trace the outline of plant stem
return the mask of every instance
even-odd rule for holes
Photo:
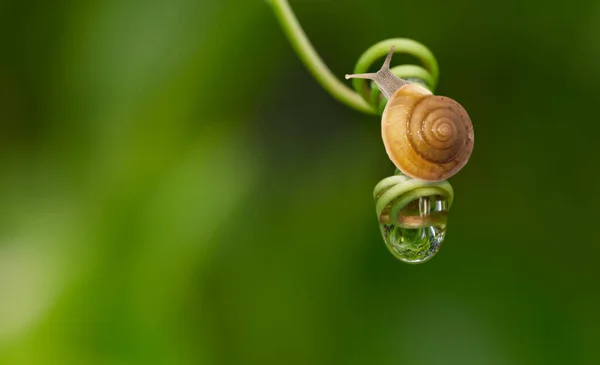
[[[376,114],[376,110],[363,99],[360,95],[337,79],[322,60],[307,37],[289,5],[287,0],[266,0],[273,7],[275,14],[281,25],[292,46],[306,67],[320,85],[336,99],[350,107],[359,111],[370,114]]]

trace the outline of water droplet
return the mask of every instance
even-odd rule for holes
[[[421,197],[414,200],[405,206],[398,214],[398,225],[388,224],[380,224],[381,232],[386,245],[393,255],[402,261],[409,263],[422,263],[430,259],[438,252],[445,237],[447,223],[448,201],[443,197],[434,195]]]

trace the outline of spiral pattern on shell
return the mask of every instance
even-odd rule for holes
[[[468,161],[473,149],[474,137],[472,123],[465,109],[457,102],[447,97],[432,95],[430,91],[415,84],[402,86],[389,100],[382,118],[382,136],[388,155],[397,168],[410,177],[427,181],[436,181],[445,180],[459,171]]]

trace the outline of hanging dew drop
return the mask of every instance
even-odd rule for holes
[[[380,224],[381,233],[388,248],[395,257],[407,263],[422,263],[432,258],[439,250],[444,239],[447,225],[448,200],[441,196],[424,196],[414,200],[401,209],[398,215],[398,224]],[[383,220],[386,217],[384,211]]]
[[[432,258],[439,250],[445,237],[449,210],[452,204],[454,194],[451,185],[446,181],[428,182],[410,178],[397,170],[395,175],[385,178],[376,185],[373,194],[376,204],[376,210],[383,239],[390,252],[397,258],[403,262],[416,264],[425,262]]]

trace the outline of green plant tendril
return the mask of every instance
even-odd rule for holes
[[[392,67],[391,70],[396,76],[409,81],[416,81],[421,83],[433,92],[437,84],[439,73],[438,64],[432,52],[422,44],[410,39],[400,38],[395,38],[382,41],[374,45],[362,54],[357,63],[353,73],[356,74],[367,73],[374,62],[383,57],[387,56],[392,46],[396,46],[394,53],[403,53],[416,57],[422,62],[425,67],[414,65],[403,65]],[[387,101],[373,82],[363,79],[352,79],[354,89],[368,101],[372,107],[377,109],[379,114],[382,114]]]
[[[324,63],[310,42],[289,5],[287,0],[266,0],[272,6],[277,19],[295,51],[304,64],[319,84],[335,98],[353,109],[370,114],[381,114],[387,101],[373,84],[363,79],[353,79],[354,91],[341,82]],[[423,63],[424,67],[413,65],[404,65],[393,67],[392,72],[400,78],[422,83],[433,92],[437,84],[439,73],[437,61],[430,50],[423,45],[413,40],[402,38],[395,38],[382,41],[374,45],[362,54],[355,67],[354,73],[364,73],[380,58],[385,57],[392,45],[396,46],[395,53],[404,53],[415,57]]]
[[[373,193],[376,204],[376,213],[381,223],[400,225],[398,218],[401,210],[411,202],[421,197],[438,195],[448,199],[448,211],[452,204],[454,197],[453,189],[448,181],[428,182],[411,178],[396,170],[396,175],[385,178],[376,185]]]

